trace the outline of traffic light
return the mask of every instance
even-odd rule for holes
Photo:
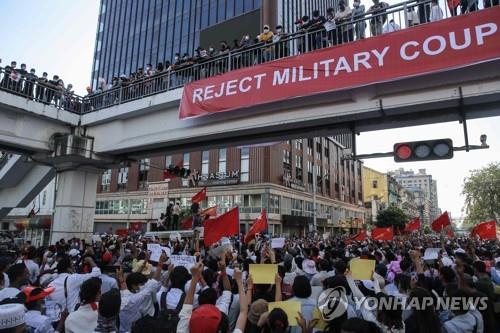
[[[186,178],[191,174],[191,170],[186,168],[172,165],[169,165],[165,173],[167,174],[171,177],[177,177]]]
[[[439,139],[437,140],[431,140],[410,142],[398,143],[394,144],[393,152],[395,162],[410,162],[430,160],[447,159],[453,158],[453,143],[451,139]]]

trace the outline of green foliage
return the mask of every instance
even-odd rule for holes
[[[376,223],[377,227],[388,227],[393,226],[395,228],[404,229],[405,225],[409,220],[408,216],[404,212],[404,211],[399,208],[391,206],[386,209],[379,211],[377,215],[377,221]]]
[[[423,228],[424,235],[425,234],[431,234],[432,232],[431,228],[427,225],[426,224]]]
[[[467,216],[466,225],[470,226],[482,222],[489,220],[498,220],[500,216],[500,162],[494,162],[478,170],[471,170],[469,177],[465,178],[463,186],[462,193],[465,197],[465,205],[464,209]]]

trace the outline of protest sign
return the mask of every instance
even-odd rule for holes
[[[190,268],[196,264],[196,257],[194,256],[180,255],[171,255],[170,258],[171,262],[174,266],[175,267],[179,266],[183,266],[190,270]]]
[[[249,264],[249,272],[252,276],[254,284],[275,284],[275,275],[278,270],[277,264]]]
[[[425,251],[424,255],[423,260],[437,260],[441,249],[439,248],[427,248]]]
[[[375,260],[363,259],[352,259],[350,262],[350,270],[352,274],[352,277],[356,280],[371,280],[372,278],[373,272],[375,268]]]
[[[297,326],[298,324],[296,318],[297,316],[298,318],[298,313],[301,312],[301,303],[297,301],[284,301],[280,302],[270,302],[268,305],[268,310],[270,313],[273,309],[278,308],[282,309],[287,315],[289,324],[291,326]]]
[[[273,249],[278,248],[283,248],[285,244],[285,238],[275,238],[271,239],[271,246]]]
[[[153,261],[158,262],[160,257],[162,253],[162,250],[160,244],[147,244],[147,248],[149,252],[150,250],[150,260]]]

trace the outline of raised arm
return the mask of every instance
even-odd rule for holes
[[[234,278],[236,281],[238,287],[240,311],[237,320],[235,328],[241,330],[242,333],[245,329],[248,312],[249,303],[252,301],[248,299],[249,293],[245,294],[242,278],[242,273],[240,269],[235,269],[234,274]]]

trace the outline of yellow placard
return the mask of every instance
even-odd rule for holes
[[[371,280],[372,278],[373,272],[375,268],[375,260],[363,259],[352,259],[350,262],[350,270],[352,274],[353,279],[358,280]]]
[[[278,268],[276,264],[249,264],[249,273],[251,274],[254,284],[275,284],[275,276],[278,271]]]
[[[287,315],[289,324],[291,326],[297,326],[298,324],[296,318],[297,316],[298,318],[298,313],[301,312],[301,303],[297,301],[284,301],[280,302],[270,302],[268,305],[268,310],[270,313],[273,309],[278,308],[282,309]]]

